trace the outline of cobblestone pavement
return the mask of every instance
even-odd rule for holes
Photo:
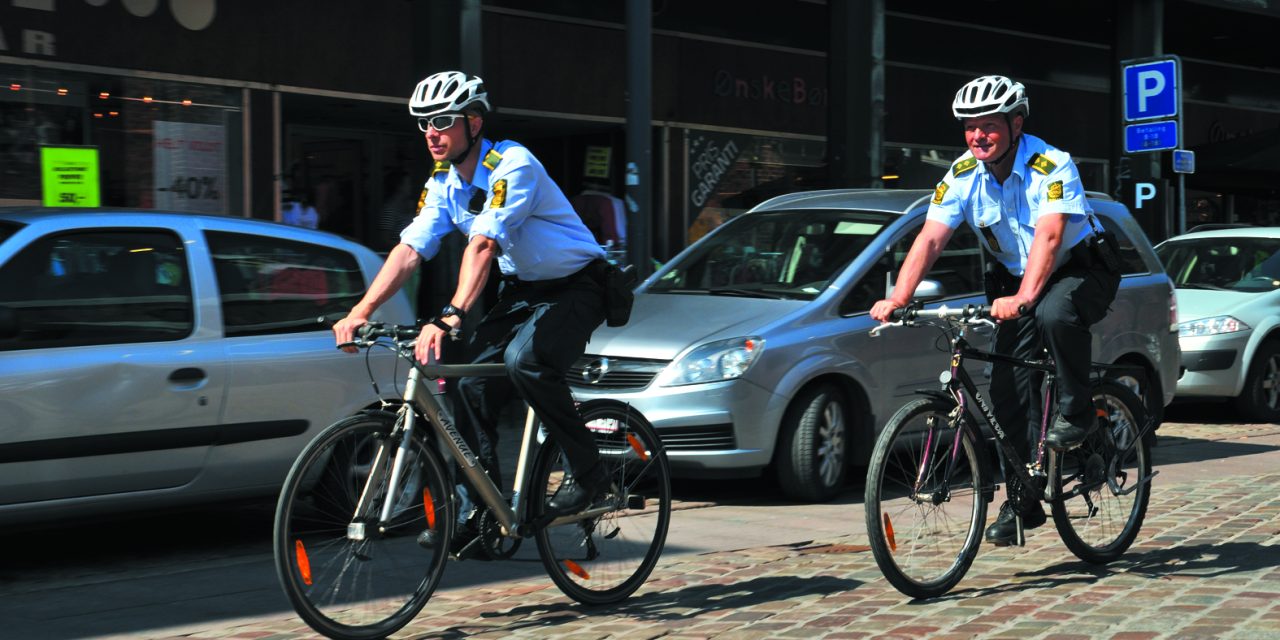
[[[1051,524],[1029,533],[1026,548],[983,548],[966,577],[951,594],[929,601],[913,601],[896,592],[882,577],[868,548],[860,512],[849,534],[776,546],[664,558],[645,587],[618,606],[591,610],[566,598],[544,577],[438,593],[414,622],[397,635],[403,638],[723,638],[1001,638],[1145,640],[1151,638],[1280,638],[1280,471],[1173,483],[1157,476],[1147,517],[1137,543],[1119,560],[1102,568],[1080,562],[1065,549]],[[1201,441],[1242,439],[1280,433],[1276,425],[1165,425],[1160,448]],[[315,637],[301,621],[291,617],[247,622],[184,636],[191,638],[259,638],[275,640]],[[466,564],[449,566],[449,571],[465,571]]]

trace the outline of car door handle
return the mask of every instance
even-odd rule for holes
[[[169,375],[168,380],[173,383],[188,384],[203,380],[206,376],[205,370],[198,368],[190,367],[188,368],[181,368],[174,371]]]

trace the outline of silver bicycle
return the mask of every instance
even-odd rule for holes
[[[545,434],[531,414],[526,422],[512,493],[509,500],[491,480],[434,394],[437,377],[506,376],[503,365],[420,365],[413,356],[418,327],[372,323],[361,328],[354,345],[366,350],[385,345],[411,365],[401,403],[353,416],[328,427],[304,448],[287,476],[277,506],[273,541],[276,572],[296,612],[315,630],[333,639],[383,638],[407,625],[425,605],[440,582],[454,535],[460,499],[447,457],[455,461],[479,500],[478,535],[471,544],[493,559],[510,558],[523,538],[534,537],[542,563],[555,584],[568,596],[587,605],[623,601],[647,579],[662,551],[670,519],[671,497],[668,461],[655,429],[623,403],[596,402],[580,405],[581,412],[598,445],[612,484],[606,496],[579,514],[560,517],[547,515],[546,502],[572,473],[559,446]]]

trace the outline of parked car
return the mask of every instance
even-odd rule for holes
[[[1178,331],[1181,348],[1182,371],[1175,388],[1179,398],[1230,398],[1249,419],[1265,422],[1280,422],[1280,227],[1248,227],[1195,232],[1171,238],[1155,248],[1175,286],[1178,305]]]
[[[660,430],[676,475],[705,477],[773,472],[787,494],[801,500],[826,500],[839,491],[849,465],[867,462],[876,432],[916,389],[935,387],[946,358],[938,330],[898,330],[871,339],[870,305],[882,297],[924,220],[931,190],[842,190],[799,193],[772,199],[725,224],[683,251],[638,287],[631,322],[622,328],[599,328],[569,378],[578,399],[612,398],[629,403]],[[1121,290],[1108,316],[1094,330],[1094,360],[1130,365],[1123,377],[1158,412],[1171,400],[1178,364],[1172,287],[1144,234],[1121,203],[1096,195],[1089,200],[1104,225],[1117,233],[1126,267]],[[918,291],[929,295],[927,307],[986,303],[982,294],[985,257],[975,234],[962,224]],[[978,380],[986,380],[985,364],[975,360],[973,372]]]
[[[0,208],[0,420],[0,524],[274,493],[303,444],[329,423],[378,403],[362,358],[336,351],[331,333],[317,318],[340,318],[363,293],[383,261],[371,250],[331,234],[241,218],[108,210],[89,211]],[[380,310],[382,320],[411,323],[413,315],[403,292]],[[394,389],[394,361],[382,354],[369,363],[384,392]]]

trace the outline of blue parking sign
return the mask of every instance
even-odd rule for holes
[[[1165,59],[1156,61],[1124,66],[1123,72],[1125,121],[1130,121],[1177,116],[1179,101],[1177,82],[1179,76],[1176,59]]]

